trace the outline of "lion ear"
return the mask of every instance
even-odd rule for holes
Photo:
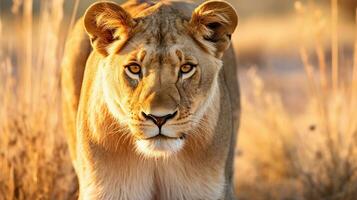
[[[195,9],[192,15],[191,19],[190,24],[195,36],[199,41],[202,40],[208,41],[214,45],[217,57],[222,57],[225,50],[229,47],[232,33],[234,32],[238,23],[238,17],[236,12],[234,8],[228,3],[224,1],[216,0],[211,0],[203,3]]]
[[[111,2],[99,2],[90,6],[85,13],[84,18],[84,24],[86,31],[90,37],[93,48],[101,54],[107,56],[110,52],[109,48],[112,43],[117,42],[116,48],[120,48],[120,46],[123,46],[130,36],[130,32],[135,24],[135,22],[130,15],[121,7],[115,3]]]

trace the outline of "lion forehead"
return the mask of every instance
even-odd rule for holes
[[[165,5],[159,2],[150,12],[146,11],[146,16],[135,19],[139,22],[133,31],[133,36],[139,36],[140,38],[145,40],[145,45],[154,45],[157,47],[174,45],[183,41],[179,41],[179,39],[183,39],[181,37],[189,34],[188,24],[190,19],[186,17],[177,10],[170,5]]]

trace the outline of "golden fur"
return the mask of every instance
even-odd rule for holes
[[[236,75],[236,65],[233,50],[229,48],[231,35],[235,29],[238,21],[235,10],[225,1],[209,1],[197,6],[190,2],[182,1],[163,1],[156,3],[143,0],[133,0],[120,6],[110,2],[100,2],[92,5],[78,22],[69,37],[66,47],[62,65],[62,78],[64,121],[72,159],[80,184],[80,199],[128,199],[132,200],[173,199],[233,199],[232,165],[239,111],[239,93]],[[162,126],[150,116],[159,117],[170,116]],[[128,66],[140,66],[141,71],[137,74],[128,71]],[[185,65],[191,66],[189,73],[184,73],[179,70]]]

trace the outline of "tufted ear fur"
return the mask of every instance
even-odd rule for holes
[[[195,9],[193,13],[191,18],[190,25],[192,29],[193,34],[199,42],[200,41],[204,40],[213,44],[215,53],[217,57],[221,58],[225,50],[229,47],[232,33],[233,33],[238,23],[238,17],[234,8],[228,3],[224,1],[218,0],[212,0],[203,3]]]
[[[110,49],[111,45],[115,42],[115,48],[119,49],[123,46],[130,36],[132,29],[135,25],[135,22],[130,15],[121,7],[115,3],[111,2],[98,2],[89,7],[85,13],[84,18],[84,25],[87,32],[90,37],[93,48],[97,51],[104,56],[106,56],[110,53]]]

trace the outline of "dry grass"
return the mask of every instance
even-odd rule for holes
[[[331,64],[327,64],[327,57],[331,57],[323,51],[320,39],[323,29],[319,25],[323,19],[318,17],[314,20],[316,25],[313,29],[314,34],[309,36],[315,38],[315,47],[311,54],[303,41],[300,45],[300,54],[305,74],[305,82],[308,86],[309,90],[306,97],[302,96],[299,100],[299,104],[306,104],[305,108],[299,112],[292,112],[283,102],[280,94],[264,82],[254,69],[248,71],[247,75],[250,82],[250,87],[244,94],[242,104],[243,109],[242,120],[238,145],[240,150],[236,165],[237,172],[236,176],[238,193],[241,199],[308,199],[351,200],[356,198],[357,194],[357,108],[357,73],[357,34],[354,52],[354,62],[343,62],[351,64],[339,65],[339,49],[337,37],[337,27],[336,2],[333,0],[332,13],[332,47]],[[296,8],[302,25],[306,25],[305,18],[305,12],[312,12],[300,2],[296,2]],[[314,55],[317,61],[313,65],[311,59]],[[300,27],[301,33],[305,32],[306,27]],[[283,78],[280,84],[284,84]]]
[[[237,193],[241,199],[316,199],[345,200],[354,199],[357,195],[357,154],[356,134],[357,130],[357,34],[356,36],[354,62],[340,52],[337,47],[349,41],[351,27],[342,30],[349,36],[340,41],[337,32],[339,21],[335,12],[336,6],[332,6],[332,15],[324,16],[317,10],[318,6],[311,8],[301,3],[296,3],[297,13],[293,38],[300,38],[299,42],[290,43],[289,37],[281,50],[281,56],[286,49],[291,49],[301,56],[304,81],[301,81],[301,74],[294,74],[297,78],[291,79],[289,84],[301,90],[310,89],[302,93],[293,103],[295,110],[286,104],[284,94],[277,90],[278,86],[283,87],[285,83],[281,74],[274,75],[275,84],[269,84],[260,71],[253,69],[241,74],[244,80],[242,103],[242,117],[236,166]],[[61,124],[59,76],[59,64],[63,48],[65,31],[61,28],[71,26],[78,7],[78,0],[73,2],[73,14],[65,21],[62,8],[64,0],[40,1],[40,13],[38,17],[32,16],[32,0],[21,1],[14,0],[12,20],[5,20],[0,16],[0,106],[0,199],[73,199],[76,195],[77,186],[68,153]],[[274,47],[284,37],[271,31],[267,36],[273,36],[271,42]],[[253,42],[239,47],[244,50],[251,48]],[[281,19],[277,24],[287,22],[291,24],[289,19]],[[261,29],[251,29],[252,32],[260,33]],[[307,22],[306,18],[314,19]],[[334,16],[332,21],[329,16]]]
[[[23,2],[14,2],[13,13],[14,21],[3,21],[3,25],[7,29],[2,29],[0,34],[9,40],[1,40],[0,65],[0,91],[1,95],[0,102],[1,106],[0,115],[0,199],[68,199],[76,193],[76,184],[70,163],[67,147],[64,141],[60,117],[59,70],[58,65],[62,49],[63,37],[60,36],[63,13],[62,9],[63,0],[41,2],[41,10],[39,18],[32,19],[32,1],[27,0]],[[16,33],[12,36],[8,35]]]

